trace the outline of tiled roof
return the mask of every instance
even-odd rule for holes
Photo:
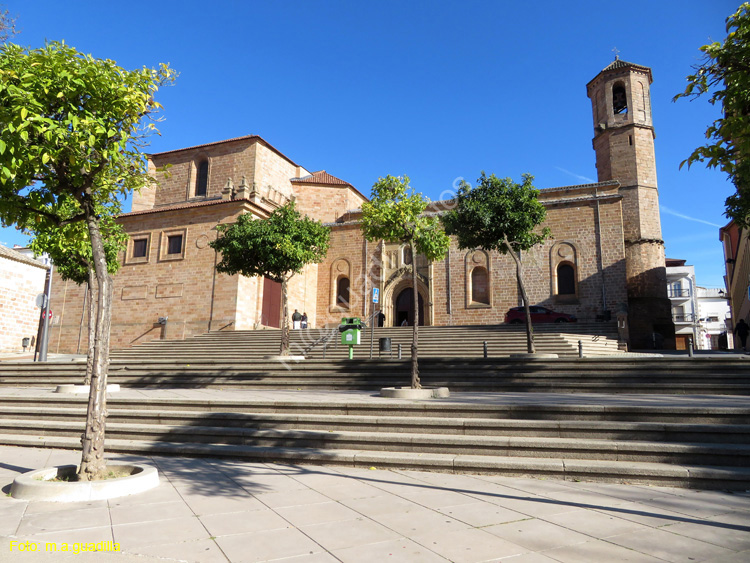
[[[173,153],[191,150],[223,144],[238,141],[248,140],[260,142],[267,147],[289,162],[294,166],[298,166],[297,164],[261,137],[257,135],[248,135],[239,137],[208,143],[156,153],[151,153],[147,155],[149,157],[166,155]]]
[[[631,68],[646,73],[649,78],[649,83],[652,82],[652,73],[651,68],[645,66],[632,63],[617,58],[606,67],[591,80],[586,86],[590,86],[602,74],[614,70],[626,68]]]
[[[0,257],[44,269],[47,269],[47,266],[40,262],[36,260],[30,258],[12,249],[0,245]]]
[[[328,173],[324,170],[320,170],[302,178],[295,178],[291,179],[291,183],[306,183],[328,185],[332,186],[339,185],[353,187],[351,184]]]

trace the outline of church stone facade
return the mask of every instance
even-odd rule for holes
[[[260,220],[291,199],[301,212],[331,226],[331,246],[323,263],[309,265],[289,282],[289,309],[307,313],[311,329],[337,325],[343,315],[365,317],[382,308],[386,326],[400,325],[404,319],[411,325],[412,268],[417,267],[421,324],[442,326],[502,323],[507,310],[520,304],[513,260],[493,252],[460,250],[454,240],[446,258],[431,263],[398,244],[365,241],[359,228],[359,209],[366,198],[354,186],[323,171],[309,172],[258,136],[249,136],[151,155],[148,161],[159,187],[134,194],[132,211],[119,218],[130,238],[115,285],[111,346],[121,348],[156,339],[181,339],[210,331],[273,328],[280,326],[280,287],[268,279],[221,275],[214,268],[219,258],[208,243],[217,237],[216,225],[233,222],[240,214],[251,213]],[[583,321],[628,319],[631,348],[673,347],[674,333],[667,295],[664,250],[660,227],[649,89],[652,75],[649,68],[616,60],[586,85],[593,108],[598,183],[542,189],[539,198],[547,209],[546,223],[554,237],[522,256],[530,303],[573,314]],[[85,351],[84,289],[60,280],[53,282],[51,352]],[[450,200],[432,203],[429,212],[439,213],[452,205]],[[379,304],[372,304],[373,288],[379,289]]]

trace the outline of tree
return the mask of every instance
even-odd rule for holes
[[[437,217],[425,215],[425,210],[430,202],[410,187],[408,176],[394,177],[389,175],[384,178],[379,178],[372,188],[371,201],[363,203],[361,225],[364,237],[370,241],[384,241],[409,245],[411,256],[413,307],[413,336],[411,350],[411,388],[416,389],[421,388],[418,364],[418,328],[419,324],[417,270],[417,257],[419,253],[429,260],[441,260],[449,248],[450,242]]]
[[[208,244],[223,255],[216,267],[217,271],[231,275],[238,274],[246,276],[263,276],[282,284],[282,335],[280,349],[280,356],[289,356],[289,341],[287,283],[294,275],[302,272],[305,265],[320,262],[325,258],[329,245],[330,229],[319,222],[300,215],[293,201],[273,211],[267,219],[256,219],[250,214],[240,215],[234,224],[217,226],[221,236]]]
[[[710,103],[722,107],[723,115],[709,126],[706,131],[707,144],[695,149],[687,159],[681,163],[680,167],[698,162],[706,162],[706,167],[719,169],[728,174],[737,191],[726,199],[726,215],[744,229],[750,227],[750,3],[743,3],[736,12],[726,19],[727,36],[723,43],[715,41],[700,48],[704,55],[703,63],[693,68],[696,72],[687,77],[688,83],[684,91],[674,97],[674,101],[684,97],[693,99],[708,93]]]
[[[101,478],[105,473],[104,444],[106,413],[106,383],[109,360],[109,330],[111,322],[112,281],[108,272],[101,213],[115,204],[117,198],[153,181],[147,173],[145,157],[141,151],[146,134],[156,129],[154,123],[143,123],[161,107],[153,98],[158,88],[174,79],[174,72],[165,64],[156,69],[124,70],[111,60],[96,59],[62,43],[53,42],[33,51],[8,43],[0,49],[0,216],[4,225],[14,224],[29,233],[50,233],[56,228],[81,221],[85,225],[88,240],[74,237],[66,241],[81,256],[89,256],[86,249],[89,244],[97,298],[93,341],[88,365],[91,384],[87,412],[86,428],[82,437],[82,459],[78,473],[79,481]]]
[[[0,44],[6,42],[9,38],[17,33],[15,26],[15,19],[11,17],[9,11],[0,9]]]
[[[526,313],[527,349],[529,353],[535,353],[535,349],[528,298],[525,287],[520,252],[528,250],[550,237],[549,229],[545,227],[539,233],[533,230],[545,220],[547,210],[537,199],[538,191],[533,185],[533,176],[524,174],[520,185],[509,178],[500,179],[493,175],[487,176],[483,171],[475,188],[463,181],[459,187],[456,199],[456,206],[441,217],[447,233],[456,236],[460,249],[474,249],[495,250],[503,254],[509,254],[515,262],[517,282]]]

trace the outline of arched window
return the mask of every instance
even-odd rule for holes
[[[575,271],[573,266],[568,263],[560,263],[557,268],[557,295],[576,295],[575,282]]]
[[[483,267],[475,267],[471,273],[471,290],[472,302],[485,304],[489,304],[489,281],[487,269]]]
[[[337,282],[336,305],[343,308],[349,308],[350,298],[350,282],[349,278],[345,277],[340,277]]]
[[[614,85],[612,90],[613,108],[614,114],[628,113],[627,98],[625,87],[622,83],[619,82]]]
[[[195,196],[198,197],[207,195],[208,176],[208,160],[202,160],[198,165],[197,170],[197,174],[195,190]]]

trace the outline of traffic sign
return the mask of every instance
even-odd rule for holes
[[[372,302],[374,303],[378,303],[379,301],[379,288],[373,288]]]

